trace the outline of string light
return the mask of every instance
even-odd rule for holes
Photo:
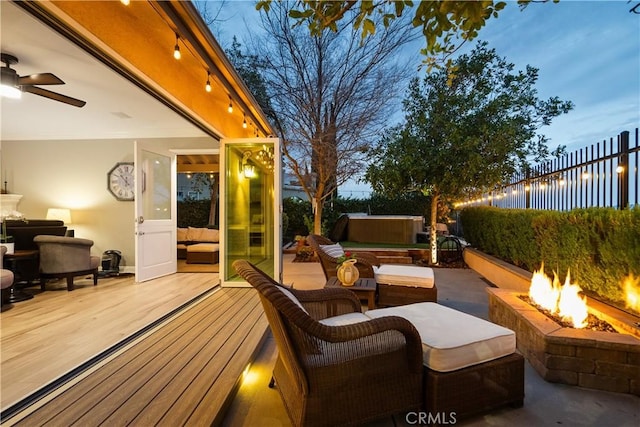
[[[181,58],[181,54],[180,49],[178,42],[179,42],[179,37],[177,33],[176,34],[176,42],[173,55],[176,60],[178,60]]]
[[[130,0],[120,0],[123,5],[128,6],[130,4]]]
[[[205,89],[207,92],[211,92],[212,88],[211,89],[210,78],[210,73],[211,72],[207,71],[207,79],[205,87]]]
[[[182,56],[180,44],[181,37],[174,29],[175,39],[175,43],[174,48],[173,55],[176,60],[180,60]],[[211,77],[211,72],[209,68],[203,67],[206,71],[207,75],[207,79],[205,85],[205,91],[209,93],[212,92]],[[255,124],[247,122],[246,115],[243,111],[243,120],[242,127],[246,130],[250,124],[253,128]],[[233,100],[231,94],[228,95],[229,101],[227,109],[228,113],[233,113]],[[120,0],[123,5],[130,5],[130,0]],[[188,44],[183,41],[184,44],[187,49],[187,51],[193,53],[190,48]],[[255,126],[254,132],[256,137],[259,136],[257,126]]]

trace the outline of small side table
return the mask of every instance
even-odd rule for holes
[[[361,278],[356,281],[353,286],[343,286],[337,277],[332,277],[327,282],[325,286],[328,287],[341,287],[349,290],[355,293],[360,300],[366,300],[368,309],[373,309],[377,306],[375,302],[376,296],[377,284],[374,278]]]
[[[21,261],[31,259],[37,259],[39,256],[39,250],[16,250],[13,254],[4,254],[4,262],[8,264],[7,268],[14,272],[15,277],[13,285],[9,289],[9,294],[8,301],[11,303],[23,301],[33,298],[33,295],[16,288],[16,286],[19,281],[17,265]]]

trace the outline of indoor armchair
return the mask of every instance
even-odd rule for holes
[[[422,348],[419,334],[410,322],[400,317],[390,316],[371,320],[361,313],[360,303],[349,290],[338,288],[304,291],[286,288],[272,279],[247,261],[239,260],[232,265],[241,276],[257,289],[278,349],[278,357],[272,375],[293,426],[325,426],[356,425],[400,412],[419,409],[422,401]]]
[[[74,289],[74,277],[92,274],[93,278],[93,284],[97,286],[98,268],[100,262],[100,258],[96,256],[91,256],[90,250],[94,242],[91,240],[72,237],[51,236],[45,235],[39,235],[34,237],[34,242],[38,245],[39,251],[40,280],[41,290],[45,290],[46,279],[51,278],[66,278],[68,292]]]

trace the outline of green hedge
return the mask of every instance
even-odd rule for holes
[[[578,209],[567,212],[509,209],[502,209],[490,207],[474,207],[462,210],[460,218],[463,226],[465,238],[473,247],[530,271],[537,270],[544,261],[546,273],[551,275],[555,270],[563,281],[568,270],[573,282],[579,284],[584,290],[593,292],[612,301],[621,302],[624,298],[621,285],[624,278],[631,273],[636,277],[640,275],[640,208],[621,210],[601,208]]]
[[[177,227],[207,227],[209,225],[209,214],[211,207],[211,201],[207,199],[208,200],[186,200],[177,202]]]

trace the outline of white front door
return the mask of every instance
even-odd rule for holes
[[[135,278],[137,283],[177,272],[176,242],[176,156],[167,150],[158,149],[148,142],[143,142],[136,141],[134,162],[136,179],[135,216]]]

